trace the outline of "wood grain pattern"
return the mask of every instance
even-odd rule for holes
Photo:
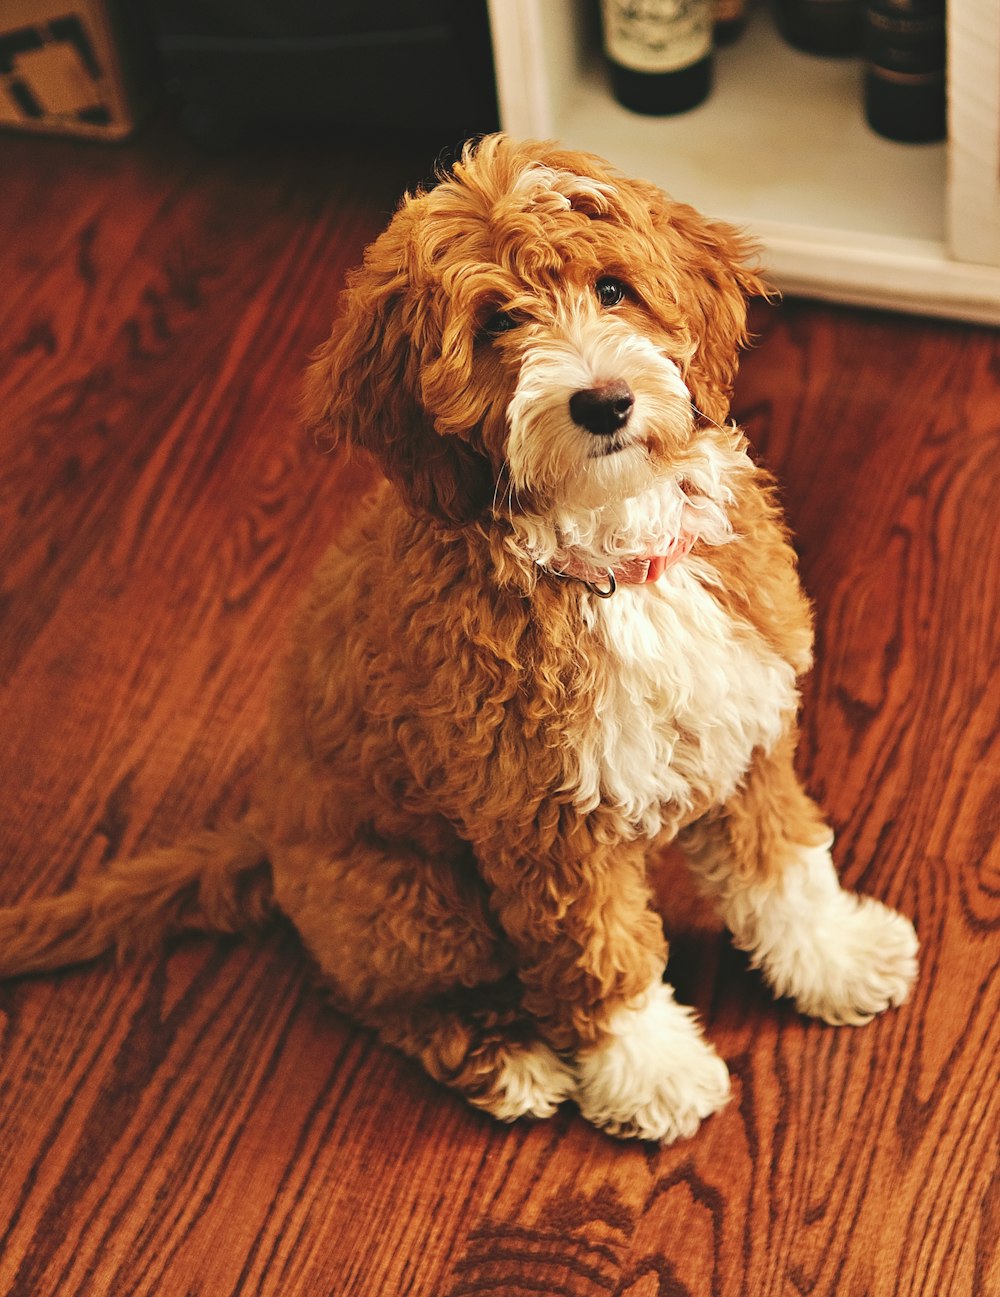
[[[801,769],[838,828],[838,857],[847,880],[914,914],[923,943],[922,975],[911,1005],[862,1030],[825,1028],[774,1002],[694,899],[672,919],[672,975],[681,997],[697,1006],[734,1076],[735,1100],[692,1141],[669,1150],[619,1144],[586,1127],[569,1107],[549,1123],[497,1127],[325,1007],[288,931],[252,943],[194,940],[139,965],[94,967],[0,986],[0,1292],[11,1297],[297,1294],[345,1297],[703,1297],[982,1297],[999,1291],[1000,1002],[1000,342],[987,330],[795,303],[758,314],[762,340],[743,366],[736,411],[781,479],[819,621],[820,661],[808,684]],[[294,406],[305,355],[323,339],[343,275],[429,157],[277,148],[218,161],[157,132],[121,150],[0,137],[0,655],[0,902],[53,891],[119,853],[169,839],[244,806],[286,621],[312,565],[365,486],[365,471],[320,456],[296,428]]]

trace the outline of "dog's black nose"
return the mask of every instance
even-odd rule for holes
[[[627,423],[634,404],[634,395],[627,383],[617,380],[596,387],[578,391],[570,398],[569,405],[571,417],[576,424],[596,435],[610,435]]]

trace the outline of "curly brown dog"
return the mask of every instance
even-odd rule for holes
[[[908,921],[876,901],[842,892],[830,859],[831,832],[793,773],[798,676],[810,666],[812,621],[770,479],[748,459],[744,437],[726,421],[738,350],[745,341],[746,296],[764,291],[741,237],[593,157],[493,135],[471,148],[435,188],[408,197],[347,285],[340,322],[307,377],[307,420],[323,435],[372,452],[388,479],[353,530],[327,556],[310,591],[279,688],[257,808],[245,824],[122,864],[62,897],[0,912],[0,973],[49,968],[187,929],[246,928],[276,905],[296,926],[339,1005],[495,1117],[547,1116],[567,1097],[606,1131],[667,1141],[690,1133],[728,1098],[728,1071],[664,979],[667,947],[646,874],[652,848],[675,839],[734,936],[776,992],[831,1023],[858,1023],[905,999],[916,972],[916,937]]]

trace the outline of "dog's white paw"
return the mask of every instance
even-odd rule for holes
[[[550,1118],[563,1102],[575,1094],[576,1078],[570,1066],[543,1042],[537,1041],[522,1047],[512,1048],[503,1060],[489,1095],[471,1100],[475,1105],[483,1108],[500,1121],[509,1122],[525,1117]]]
[[[749,952],[776,994],[792,997],[800,1011],[835,1025],[863,1025],[881,1011],[905,1002],[917,974],[918,939],[910,920],[876,900],[841,890],[826,848],[805,852],[801,865],[790,871],[759,906],[749,927],[753,938],[737,942]]]
[[[619,1009],[610,1022],[608,1035],[599,1046],[578,1058],[578,1090],[576,1096],[581,1112],[590,1121],[612,1135],[668,1142],[693,1135],[702,1120],[723,1106],[730,1096],[730,1078],[725,1064],[705,1040],[691,1010],[675,1003],[671,986],[656,981],[637,1004]]]
[[[790,944],[788,949],[774,951],[762,967],[776,994],[792,996],[799,1011],[837,1025],[862,1025],[885,1009],[904,1003],[917,974],[918,941],[912,924],[905,917],[872,898],[841,892],[831,903],[812,939]]]

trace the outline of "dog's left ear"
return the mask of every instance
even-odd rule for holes
[[[697,409],[719,424],[726,421],[741,349],[748,344],[747,299],[774,295],[756,267],[757,248],[745,235],[726,223],[706,219],[692,207],[672,201],[651,185],[641,185],[669,271],[671,292],[689,325],[694,351],[684,375]]]
[[[330,339],[315,354],[305,380],[302,407],[305,422],[324,443],[332,446],[342,441],[370,452],[413,510],[451,525],[463,525],[477,518],[489,501],[492,481],[487,461],[457,434],[439,432],[416,394],[420,390],[421,346],[412,334],[417,326],[411,292],[410,259],[412,243],[408,204],[420,200],[408,200],[385,232],[366,251],[363,264],[349,276],[342,298],[340,315]]]

